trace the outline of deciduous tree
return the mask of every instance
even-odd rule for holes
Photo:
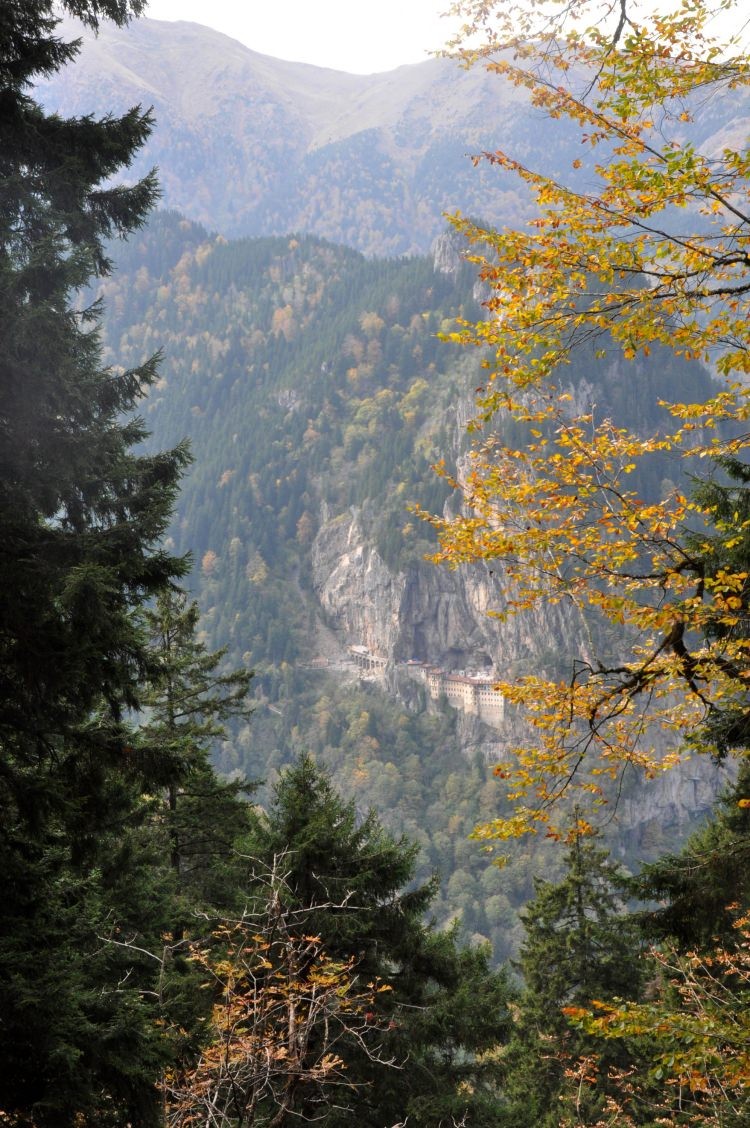
[[[649,1067],[638,1074],[622,1074],[611,1077],[609,1109],[599,1124],[635,1125],[645,1123],[686,1125],[692,1128],[739,1128],[748,1122],[750,1078],[750,1028],[747,1005],[750,982],[749,933],[747,916],[734,921],[738,939],[728,948],[716,944],[708,950],[678,951],[670,944],[651,952],[654,976],[649,999],[643,1002],[595,1001],[592,1008],[568,1007],[567,1016],[579,1029],[621,1045],[646,1036],[649,1048]]]
[[[467,20],[458,50],[462,58],[525,90],[539,110],[578,127],[582,146],[571,167],[554,175],[529,168],[517,157],[499,150],[481,158],[523,182],[533,199],[534,216],[523,230],[494,231],[457,218],[490,293],[485,320],[461,327],[453,337],[483,349],[485,372],[471,457],[454,480],[466,504],[459,517],[435,520],[443,540],[439,558],[453,565],[484,559],[503,572],[510,614],[546,603],[565,603],[580,626],[581,657],[562,679],[540,673],[500,687],[508,699],[525,707],[535,738],[504,766],[517,807],[513,816],[484,828],[488,838],[539,829],[559,833],[554,804],[567,791],[602,799],[607,777],[618,779],[629,764],[651,776],[676,762],[678,755],[658,756],[648,726],[658,722],[683,741],[730,704],[745,710],[748,639],[743,616],[747,563],[723,559],[746,536],[746,515],[726,512],[676,474],[677,485],[662,496],[641,495],[634,486],[637,468],[660,452],[711,466],[727,457],[741,461],[749,400],[744,377],[750,367],[746,233],[750,213],[748,152],[729,143],[701,152],[695,125],[707,100],[742,98],[750,80],[750,66],[733,38],[718,39],[711,20],[718,10],[741,26],[741,9],[734,3],[662,4],[644,13],[627,3],[465,0],[454,6]],[[701,401],[664,404],[663,424],[643,435],[572,401],[565,383],[587,349],[599,351],[621,380],[663,362],[664,351],[709,366],[716,377],[714,392]],[[614,655],[597,645],[596,627],[603,622],[617,630],[623,643]],[[712,530],[710,552],[702,544],[706,529]],[[516,442],[502,439],[514,422]]]
[[[395,1068],[394,1057],[385,1057],[384,1038],[388,1020],[378,1013],[378,997],[392,988],[361,974],[356,956],[336,960],[327,953],[319,937],[310,932],[310,916],[345,909],[347,904],[321,903],[314,908],[296,907],[287,887],[286,857],[275,857],[266,873],[257,865],[253,902],[240,919],[222,921],[209,940],[191,945],[191,960],[200,968],[216,998],[204,1048],[196,1065],[181,1073],[169,1072],[164,1080],[168,1125],[173,1128],[206,1123],[219,1128],[249,1128],[262,1125],[277,1128],[288,1124],[320,1120],[353,1100],[362,1081],[348,1072],[346,1059],[354,1042],[364,1058],[382,1069]]]

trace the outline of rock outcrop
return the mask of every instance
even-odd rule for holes
[[[554,654],[559,656],[563,639],[579,636],[574,614],[560,606],[513,616],[501,622],[490,613],[504,608],[505,600],[498,575],[482,563],[455,571],[442,570],[427,562],[412,565],[405,572],[391,573],[364,532],[360,513],[356,508],[332,518],[325,514],[312,548],[313,583],[323,614],[341,631],[342,645],[360,644],[394,664],[412,659],[444,667],[448,670],[494,668],[499,674],[525,672],[548,666]]]
[[[452,670],[492,670],[501,678],[542,671],[560,670],[587,648],[586,632],[575,610],[560,605],[545,607],[499,619],[490,613],[504,608],[505,600],[499,575],[483,563],[451,572],[428,563],[411,565],[405,572],[391,573],[364,531],[361,511],[354,508],[333,518],[325,512],[312,549],[313,583],[326,624],[334,628],[343,655],[347,647],[359,645],[386,660],[386,674],[380,680],[384,691],[393,694],[411,711],[436,707],[427,692],[420,693],[400,665],[413,659]],[[686,754],[682,764],[645,785],[635,773],[625,774],[622,795],[613,795],[613,814],[623,843],[631,843],[647,855],[671,840],[677,841],[700,813],[709,811],[718,794],[730,781],[732,769],[714,764],[708,757]],[[481,754],[489,761],[503,758],[517,743],[529,738],[529,731],[517,709],[507,707],[501,724],[486,725],[477,716],[463,716],[457,729],[462,752],[467,755]],[[664,752],[672,749],[668,735],[658,731],[653,742]]]

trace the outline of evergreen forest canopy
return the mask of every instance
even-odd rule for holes
[[[530,236],[464,228],[478,251],[493,317],[476,320],[467,268],[441,277],[424,261],[366,264],[354,253],[301,237],[228,245],[172,215],[141,227],[156,194],[153,178],[113,188],[152,126],[148,114],[67,119],[44,113],[29,94],[30,82],[74,57],[46,0],[12,1],[0,13],[3,112],[1,507],[4,598],[0,636],[3,917],[0,923],[0,1114],[12,1128],[286,1125],[306,1120],[372,1125],[740,1125],[747,1122],[747,800],[745,654],[747,468],[742,459],[745,367],[743,153],[725,151],[718,164],[676,140],[655,151],[647,108],[664,106],[663,128],[690,110],[673,108],[697,86],[746,82],[746,64],[713,48],[703,3],[638,24],[625,4],[612,27],[585,34],[518,22],[550,14],[470,1],[459,5],[482,42],[468,53],[528,84],[540,105],[617,144],[598,196],[571,191],[515,164],[539,195],[540,217]],[[445,777],[444,798],[456,813],[470,783],[491,838],[529,828],[566,841],[555,881],[537,879],[524,914],[518,976],[490,968],[488,949],[426,921],[438,887],[416,867],[436,844],[396,836],[357,802],[368,780],[405,791],[419,812],[431,780],[418,769],[426,737],[446,756],[456,724],[441,713],[408,721],[364,688],[345,699],[298,674],[313,599],[305,575],[320,513],[356,510],[393,570],[418,572],[426,535],[408,517],[394,539],[373,504],[387,490],[394,513],[408,496],[434,512],[456,485],[474,511],[443,509],[440,553],[452,563],[496,563],[517,604],[589,602],[594,653],[571,682],[522,673],[504,692],[519,705],[542,701],[538,743],[517,751],[516,795],[498,799],[507,765],[491,780],[478,762]],[[628,881],[594,840],[591,809],[559,804],[576,785],[602,799],[596,772],[634,762],[658,770],[633,737],[643,700],[668,700],[669,721],[685,742],[740,761],[739,776],[706,828]],[[217,742],[235,756],[248,712],[249,670],[236,652],[248,640],[287,752],[317,728],[322,760],[348,747],[359,752],[349,799],[306,754],[294,758],[261,806],[237,759],[231,781],[216,775],[209,760]],[[151,446],[133,409],[143,397],[150,418],[173,425],[231,414],[218,481],[197,443],[188,502],[204,513],[193,545],[188,511],[168,526],[190,458],[184,445]],[[479,401],[488,439],[468,451],[447,422],[461,364],[434,336],[457,316],[488,359]],[[224,635],[232,653],[206,645],[219,617],[210,598],[223,572],[240,582],[275,594],[279,624],[296,604],[298,621],[279,638],[259,599]],[[597,366],[600,350],[632,364],[644,399],[653,366],[682,382],[682,406],[628,404],[617,365]],[[69,0],[62,7],[90,24],[138,16],[140,0]],[[689,236],[656,226],[667,168],[670,206],[708,211]],[[111,237],[132,232],[133,284],[108,279]],[[208,627],[181,586],[189,548],[200,553]],[[206,482],[224,492],[239,533],[221,550]],[[164,328],[175,371],[139,359],[150,343],[138,321]],[[597,74],[578,94],[539,75],[538,43],[546,66]],[[508,919],[500,888],[473,870],[474,896],[491,901],[498,932]],[[97,304],[81,308],[80,294],[103,284],[112,311],[103,352]],[[425,467],[444,448],[457,461],[446,483],[423,485]],[[379,734],[410,771],[408,790],[381,759]],[[689,497],[674,466],[683,449],[700,475]],[[688,361],[698,358],[731,381],[722,389]],[[259,457],[238,438],[256,414]],[[311,355],[304,332],[317,323],[330,330]],[[635,656],[611,658],[622,624]],[[506,18],[522,37],[508,59]],[[304,398],[292,378],[301,368],[310,385]],[[631,898],[659,909],[626,912]],[[194,306],[210,318],[193,329]]]

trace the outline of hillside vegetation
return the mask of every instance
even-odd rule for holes
[[[350,668],[335,668],[353,644],[363,643],[334,602],[324,605],[317,556],[323,541],[355,518],[363,543],[386,575],[401,577],[407,589],[427,583],[435,568],[423,558],[435,548],[428,525],[414,517],[411,506],[441,513],[451,492],[431,467],[446,452],[460,462],[465,445],[474,358],[439,339],[461,317],[477,316],[476,278],[451,238],[431,257],[369,261],[357,252],[307,236],[226,241],[173,213],[161,213],[118,254],[118,270],[106,283],[106,356],[131,365],[157,347],[164,350],[160,379],[143,407],[156,446],[189,436],[194,462],[184,482],[168,544],[175,552],[193,554],[192,586],[201,603],[201,627],[212,646],[228,647],[231,662],[255,670],[256,711],[251,721],[233,730],[218,753],[218,768],[270,782],[297,751],[310,751],[332,770],[344,794],[383,811],[388,825],[421,843],[420,875],[438,870],[443,882],[434,909],[442,923],[457,915],[468,934],[491,939],[497,959],[513,951],[520,933],[517,914],[531,893],[531,871],[539,848],[518,847],[506,872],[488,866],[480,847],[466,840],[475,823],[502,810],[501,791],[489,765],[514,732],[497,733],[447,707],[436,713],[413,683],[361,684]],[[660,417],[628,373],[583,352],[570,393],[646,430],[658,425]],[[711,786],[694,795],[692,785],[686,808],[637,817],[612,838],[630,860],[676,841],[690,817],[711,800]],[[481,664],[480,651],[446,631],[407,622],[417,611],[402,602],[394,662],[414,657],[452,667],[459,646],[463,661]],[[536,653],[554,664],[574,642],[553,620],[528,626],[505,653],[497,641],[497,662],[528,662],[528,631],[537,634]],[[664,394],[679,383],[682,395],[700,397],[709,379],[700,367],[681,364],[665,353],[658,379]],[[664,455],[642,470],[644,489],[658,493],[674,468]],[[444,599],[457,605],[463,580],[446,573]],[[371,615],[387,617],[390,607],[374,603]],[[488,620],[487,635],[503,636]],[[322,656],[329,666],[310,668]]]

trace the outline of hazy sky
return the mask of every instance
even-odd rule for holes
[[[450,6],[450,0],[377,0],[374,4],[359,0],[150,0],[147,15],[156,19],[193,21],[220,30],[259,52],[281,58],[361,73],[369,73],[391,69],[402,64],[423,61],[428,51],[441,48],[450,36],[452,22],[439,16]]]

